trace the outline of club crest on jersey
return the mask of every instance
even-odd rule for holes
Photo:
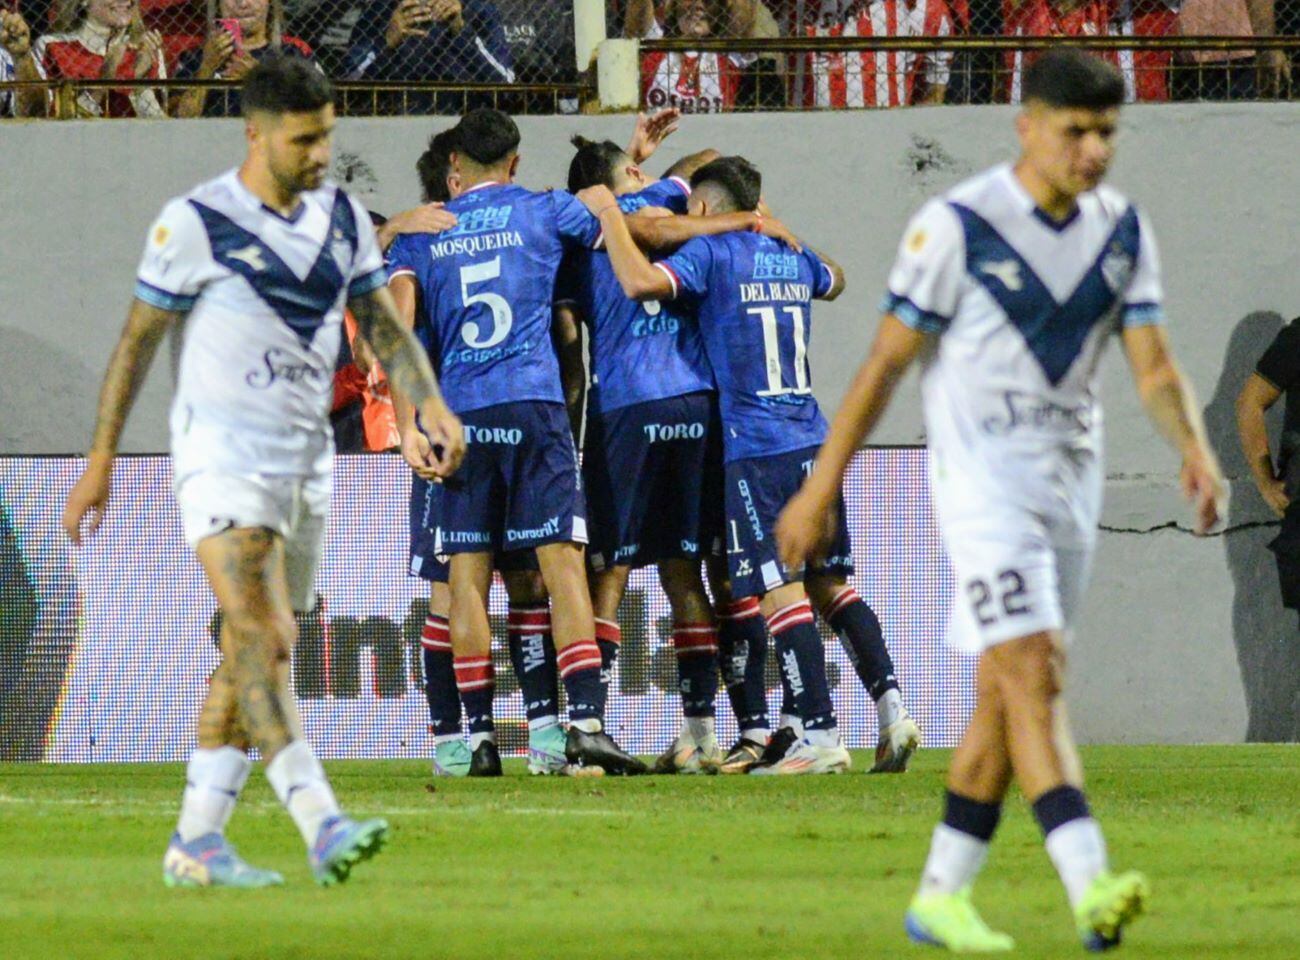
[[[793,280],[798,279],[799,275],[798,257],[794,254],[782,253],[759,253],[755,255],[753,276],[753,280]]]
[[[335,228],[332,232],[332,237],[330,245],[332,256],[341,269],[345,269],[349,265],[352,254],[352,245],[341,229]]]
[[[1111,292],[1117,294],[1126,289],[1131,278],[1135,267],[1135,261],[1133,255],[1117,240],[1113,240],[1110,244],[1101,266],[1102,275]]]
[[[1024,283],[1019,262],[1011,259],[996,261],[989,261],[979,264],[978,268],[980,272],[999,280],[1006,289],[1011,292],[1018,292],[1023,289]]]

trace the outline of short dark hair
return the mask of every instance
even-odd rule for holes
[[[241,111],[246,117],[255,111],[275,114],[315,112],[334,102],[334,91],[331,83],[313,62],[297,57],[275,54],[265,58],[246,75],[241,90]]]
[[[571,137],[571,143],[578,150],[571,161],[568,174],[568,191],[575,192],[596,185],[601,185],[611,188],[615,187],[615,172],[620,165],[631,160],[622,147],[610,140],[592,141],[578,135]]]
[[[516,153],[520,140],[520,132],[513,119],[501,111],[481,107],[463,116],[455,128],[457,139],[456,151],[463,154],[476,163],[486,167],[494,166]]]
[[[740,156],[726,156],[715,160],[698,169],[691,178],[691,186],[693,190],[705,184],[712,184],[727,192],[736,210],[751,211],[757,208],[761,200],[762,180],[761,173],[751,162]]]
[[[457,149],[456,136],[456,128],[452,127],[435,134],[430,138],[427,148],[417,161],[416,169],[421,185],[424,202],[446,202],[451,199],[447,184],[447,180],[450,170],[450,154]]]
[[[1023,74],[1022,99],[1026,102],[1036,101],[1053,108],[1076,108],[1102,110],[1120,106],[1125,98],[1124,80],[1119,70],[1112,64],[1077,48],[1059,47],[1046,52],[1032,62]]]

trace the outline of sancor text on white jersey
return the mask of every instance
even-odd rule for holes
[[[363,207],[331,183],[302,195],[298,209],[287,218],[269,209],[231,171],[168,203],[151,228],[137,278],[135,297],[157,307],[184,313],[176,390],[171,412],[172,451],[177,482],[196,470],[217,469],[243,474],[310,476],[329,472],[333,460],[328,416],[346,301],[384,285],[386,279],[370,218]]]
[[[1107,339],[1125,327],[1163,323],[1161,285],[1156,247],[1149,222],[1121,194],[1105,186],[1079,196],[1076,213],[1057,223],[1040,210],[1006,164],[976,176],[924,206],[906,229],[882,308],[910,326],[937,335],[922,359],[922,397],[936,486],[961,485],[966,503],[1014,504],[1048,516],[1095,517],[1100,510],[1102,415],[1096,393],[1098,363]]]

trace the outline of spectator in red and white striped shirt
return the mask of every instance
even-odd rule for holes
[[[809,106],[837,108],[906,106],[921,103],[942,104],[950,73],[952,53],[925,53],[913,51],[866,51],[811,54],[806,68],[803,102]],[[840,6],[835,0],[825,0],[817,24],[804,27],[808,37],[903,37],[950,36],[955,32],[953,15],[947,0],[863,0],[843,6],[836,20],[828,9]]]
[[[34,48],[37,66],[43,77],[51,79],[160,79],[166,76],[162,37],[157,31],[146,30],[141,21],[138,0],[87,0],[82,17],[69,32],[43,35]],[[161,118],[167,115],[156,91],[146,86],[106,90],[83,90],[67,112],[82,116],[140,117]]]
[[[734,108],[741,91],[743,75],[758,59],[752,54],[657,52],[644,55],[642,65],[642,100],[647,109],[675,108],[684,113],[722,112]],[[652,0],[630,0],[626,11],[624,30],[626,36],[647,39],[666,37],[703,38],[722,36],[741,37],[776,36],[778,31],[772,15],[759,0],[670,0],[664,5],[661,23]]]
[[[1004,0],[1005,32],[1010,37],[1059,37],[1105,36],[1110,34],[1114,7],[1112,0]],[[1005,56],[1008,79],[1007,97],[1011,103],[1020,103],[1022,71],[1036,59],[1034,52],[1010,51]],[[1112,51],[1102,56],[1114,64],[1118,59]]]

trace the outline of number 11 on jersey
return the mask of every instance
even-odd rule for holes
[[[793,387],[784,387],[782,371],[780,333],[776,307],[765,306],[749,308],[746,314],[759,316],[763,327],[765,362],[768,387],[757,394],[762,397],[811,394],[807,356],[807,332],[803,308],[799,306],[787,306],[780,309],[792,319],[794,348],[793,367],[795,382]]]

